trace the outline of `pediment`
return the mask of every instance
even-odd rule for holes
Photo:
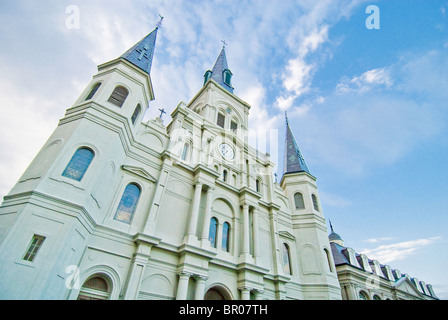
[[[139,167],[132,166],[126,165],[122,165],[121,169],[122,168],[125,171],[144,179],[154,183],[157,182],[157,179],[156,179],[149,173],[144,169]]]
[[[293,236],[291,233],[290,233],[286,231],[279,231],[279,235],[282,237],[287,238],[291,240],[295,240],[294,234]]]

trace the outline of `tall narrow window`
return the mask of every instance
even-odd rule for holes
[[[238,124],[234,121],[231,121],[231,131],[235,133],[236,133],[238,128]]]
[[[256,182],[256,190],[259,194],[261,191],[261,183],[259,179],[257,179]]]
[[[296,193],[294,196],[294,200],[296,209],[305,209],[304,201],[302,193]]]
[[[24,254],[23,260],[31,262],[33,262],[45,239],[45,237],[37,235],[34,235],[30,244],[27,250],[25,256]]]
[[[226,252],[229,252],[230,250],[230,224],[226,222],[225,222],[223,226],[222,246],[222,250]]]
[[[142,105],[138,104],[131,118],[132,124],[135,125],[136,121],[140,114],[141,110],[141,106]]]
[[[213,248],[217,248],[217,230],[218,222],[216,218],[212,218],[210,221],[209,242],[210,240],[211,245]]]
[[[187,159],[190,146],[189,143],[185,143],[184,146],[181,158],[184,161],[188,160]]]
[[[225,126],[225,116],[223,114],[219,113],[218,112],[217,125],[220,126],[222,128],[226,127]]]
[[[290,275],[292,274],[292,272],[290,260],[290,252],[289,247],[285,242],[283,245],[283,265],[284,273]]]
[[[317,198],[313,193],[312,197],[313,205],[315,210],[318,211],[319,211],[318,200],[317,202]]]
[[[223,173],[223,181],[226,182],[227,182],[228,177],[228,173],[227,170],[224,170]]]
[[[119,107],[122,107],[129,93],[127,89],[121,86],[117,86],[114,90],[112,94],[108,100],[108,102],[110,102]]]
[[[98,83],[94,85],[85,100],[89,100],[93,98],[93,96],[94,96],[101,85],[101,83]]]
[[[334,272],[333,271],[331,260],[329,251],[326,249],[324,249],[324,251],[326,255],[329,268],[330,272]]]
[[[130,224],[134,213],[136,209],[138,201],[140,197],[141,191],[139,187],[135,184],[129,184],[126,188],[124,192],[116,213],[114,219],[125,223]]]
[[[83,177],[91,163],[94,157],[93,151],[87,148],[79,148],[75,153],[64,171],[62,175],[65,177],[72,179],[76,181],[81,181]]]

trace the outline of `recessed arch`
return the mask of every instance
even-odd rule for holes
[[[204,296],[204,300],[234,300],[233,296],[231,292],[228,288],[228,287],[223,284],[219,283],[215,283],[208,288]]]

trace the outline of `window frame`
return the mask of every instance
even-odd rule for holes
[[[101,86],[102,84],[102,82],[99,82],[92,86],[89,92],[89,93],[84,100],[85,101],[91,100],[96,94]]]
[[[46,237],[42,235],[37,234],[33,234],[31,240],[28,245],[24,255],[23,255],[21,260],[26,262],[29,263],[34,263],[36,258],[44,243],[46,239]],[[35,241],[36,240],[39,242],[35,243]]]
[[[130,93],[129,89],[122,85],[117,85],[112,92],[107,101],[112,104],[120,108],[122,108],[128,97]],[[124,89],[126,93],[126,95],[124,96],[116,90],[118,90],[119,89]],[[118,95],[119,96],[124,97],[122,101],[116,98],[114,95]]]
[[[210,220],[209,233],[208,239],[210,242],[211,247],[217,249],[218,245],[218,229],[219,221],[216,217],[212,217]],[[213,234],[212,236],[212,232],[213,230]],[[214,242],[211,241],[214,240]],[[212,237],[213,235],[213,239]]]
[[[119,201],[114,214],[113,216],[113,220],[117,222],[123,223],[127,225],[131,225],[134,218],[138,209],[139,204],[142,197],[143,190],[139,183],[133,182],[129,182],[123,190],[121,194],[120,201]],[[125,212],[129,214],[129,218],[127,219],[119,219],[118,215],[124,210],[120,211],[119,211],[121,206],[126,200],[125,198],[126,192],[130,186],[135,186],[139,191],[138,197],[133,205],[133,209],[132,212]]]
[[[87,173],[92,166],[93,161],[96,157],[96,152],[91,148],[87,146],[81,146],[76,149],[76,150],[72,155],[61,174],[63,178],[73,182],[80,183],[83,181]],[[76,178],[68,175],[68,171],[72,170],[73,166],[75,163],[75,156],[82,150],[86,150],[90,152],[92,156],[91,157],[89,162],[82,173],[79,178]]]

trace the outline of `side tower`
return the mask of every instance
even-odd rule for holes
[[[306,299],[341,299],[340,288],[332,256],[327,234],[326,221],[322,212],[315,178],[310,172],[291,129],[288,119],[286,114],[286,137],[284,161],[284,173],[280,183],[288,199],[290,205],[292,226],[297,246],[297,254],[299,262],[300,277]]]
[[[0,299],[66,299],[78,266],[94,233],[102,232],[102,239],[124,240],[125,236],[140,225],[144,215],[133,214],[138,212],[152,194],[142,195],[144,191],[149,189],[154,180],[148,172],[139,168],[136,162],[143,157],[137,153],[136,138],[142,129],[141,121],[150,101],[155,100],[150,74],[158,28],[157,28],[117,59],[98,66],[98,72],[74,104],[68,109],[55,130],[16,184],[5,198],[0,210]],[[114,236],[111,230],[119,234]],[[110,273],[111,278],[118,277]],[[98,244],[103,240],[95,240]]]

